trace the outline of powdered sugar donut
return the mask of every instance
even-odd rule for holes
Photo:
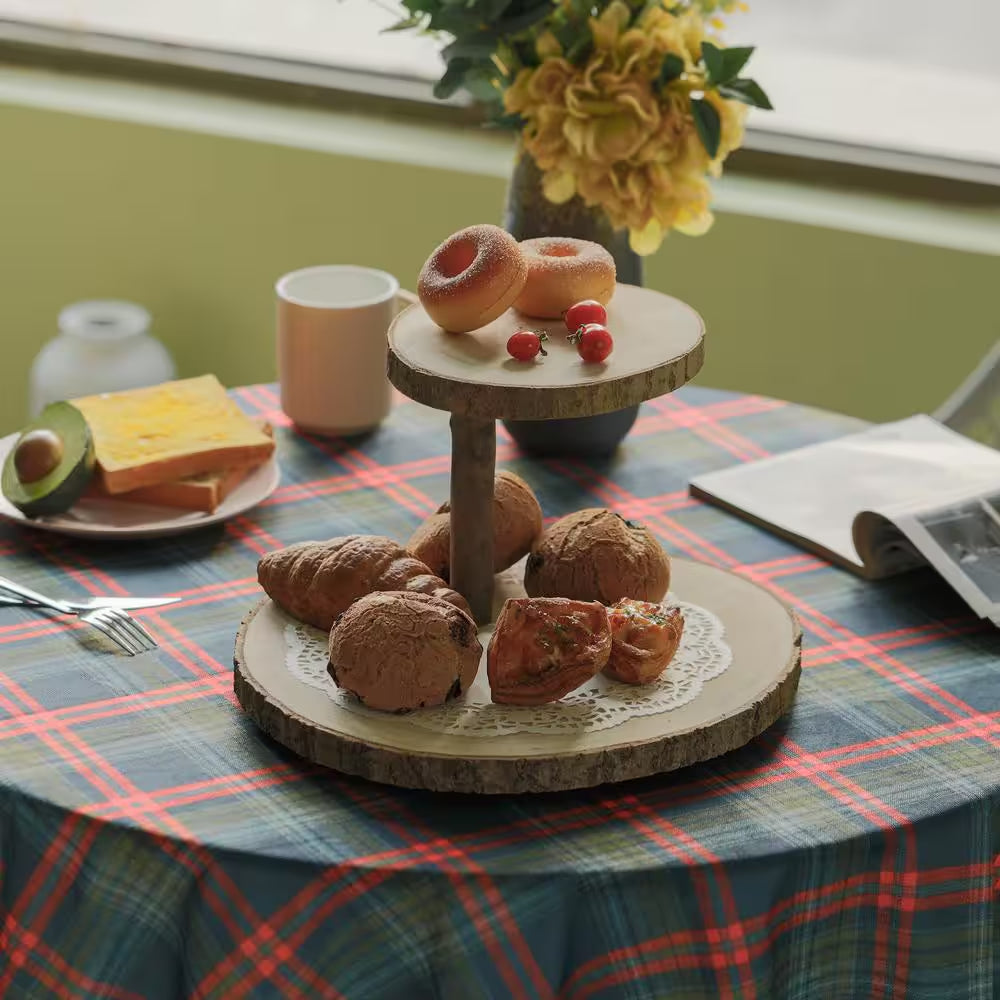
[[[514,303],[515,308],[526,315],[539,318],[559,318],[573,303],[592,298],[605,306],[613,295],[616,284],[616,269],[614,259],[606,249],[597,243],[568,237],[545,237],[521,241],[520,246],[528,265],[527,279],[522,291]]]
[[[507,232],[494,225],[482,224],[469,227],[454,234],[437,247],[424,264],[418,279],[417,294],[427,314],[445,330],[456,333],[467,332],[487,325],[507,310],[522,291],[527,277],[527,263],[517,241]]]

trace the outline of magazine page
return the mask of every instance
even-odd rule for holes
[[[874,579],[890,576],[925,565],[928,561],[907,536],[903,534],[889,515],[882,511],[862,511],[853,519],[852,534],[855,549],[868,571],[867,575]]]
[[[893,518],[895,525],[981,618],[989,618],[996,625],[1000,625],[1000,488],[990,495],[960,499],[936,508],[896,513]]]
[[[923,414],[873,427],[840,438],[699,476],[691,480],[691,492],[789,537],[867,575],[883,575],[916,565],[916,556],[899,551],[889,563],[865,566],[854,542],[853,528],[856,515],[863,511],[879,511],[893,520],[892,511],[914,504],[929,510],[956,491],[965,496],[976,496],[992,489],[1000,490],[1000,452],[967,439]]]

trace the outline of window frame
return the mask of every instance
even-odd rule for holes
[[[487,124],[479,107],[463,93],[442,101],[433,96],[431,81],[368,71],[53,26],[0,18],[0,65],[28,67],[218,93],[271,103],[333,109],[475,127]],[[785,133],[749,125],[744,145],[727,160],[726,172],[853,189],[961,204],[1000,205],[1000,166]]]

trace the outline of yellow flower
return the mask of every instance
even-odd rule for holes
[[[628,6],[621,0],[613,0],[597,18],[590,18],[590,28],[596,52],[610,51],[614,49],[620,36],[627,26],[631,16]]]
[[[574,67],[564,59],[559,57],[545,60],[536,70],[528,84],[530,99],[537,104],[553,106],[562,103],[564,95],[574,76]]]
[[[528,89],[536,70],[523,68],[516,75],[513,82],[508,86],[503,95],[504,109],[509,113],[513,113],[527,110],[531,102]]]
[[[654,252],[661,244],[665,235],[661,224],[656,218],[651,218],[645,226],[629,229],[629,243],[632,250],[639,255],[646,255]]]
[[[564,126],[564,133],[570,147],[578,157],[603,166],[629,159],[639,151],[651,130],[658,128],[660,115],[658,103],[647,82],[608,72],[591,72],[600,62],[600,57],[594,58],[579,82],[573,82],[566,88],[565,97],[569,117]]]
[[[654,162],[667,163],[673,160],[679,155],[681,144],[692,123],[688,121],[686,103],[682,103],[681,99],[668,93],[661,98],[659,104],[659,121],[655,128],[651,129],[635,157],[636,162],[641,163]]]
[[[559,172],[549,171],[544,176],[542,186],[545,197],[554,204],[562,204],[573,198],[576,193],[576,181],[572,173],[567,171]]]
[[[745,135],[745,122],[750,108],[741,102],[723,99],[716,91],[710,91],[704,96],[714,106],[719,114],[721,126],[720,144],[717,159],[720,164],[728,154],[741,146]]]
[[[509,113],[526,112],[541,106],[557,106],[562,103],[564,91],[575,74],[574,67],[561,57],[548,58],[535,69],[521,69],[504,94],[504,106]]]
[[[705,24],[702,18],[693,10],[689,10],[680,16],[678,25],[684,48],[691,62],[696,63],[700,60],[702,44],[705,40]]]
[[[535,47],[537,56],[542,60],[553,57],[558,57],[563,55],[562,47],[555,35],[548,30],[541,33],[536,41]]]
[[[555,169],[565,157],[567,146],[565,131],[568,115],[563,108],[544,107],[538,110],[534,126],[530,126],[526,135],[530,137],[530,150],[534,159],[541,169]]]
[[[589,206],[601,208],[615,228],[628,229],[631,247],[643,255],[653,252],[672,229],[694,235],[705,232],[712,225],[710,177],[719,175],[725,157],[742,143],[747,107],[708,91],[704,96],[720,114],[721,134],[718,155],[710,159],[695,129],[690,103],[693,94],[700,97],[706,84],[699,59],[706,32],[703,12],[693,7],[676,14],[664,3],[647,7],[636,25],[630,26],[631,12],[622,0],[613,0],[599,15],[588,20],[594,46],[585,64],[578,67],[565,58],[561,44],[550,32],[543,32],[535,42],[541,64],[519,72],[504,94],[505,110],[523,116],[522,146],[541,169],[544,197],[557,204],[578,196]],[[660,70],[668,54],[681,59],[683,72],[664,86],[659,81]]]

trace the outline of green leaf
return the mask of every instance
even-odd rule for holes
[[[423,13],[415,13],[398,21],[383,30],[384,33],[413,29],[418,28],[422,25],[424,18]]]
[[[722,81],[722,76],[724,69],[723,52],[710,42],[702,42],[701,57],[705,67],[709,84],[716,84]]]
[[[444,31],[454,36],[454,41],[442,52],[446,60],[452,57],[488,58],[496,51],[501,42],[512,44],[515,36],[521,34],[551,13],[553,0],[543,0],[528,10],[519,9],[522,5],[504,0],[492,0],[492,8],[501,11],[514,9],[515,13],[498,20],[485,18],[491,3],[484,4],[477,0],[474,10],[450,8],[432,12],[430,24],[431,29]]]
[[[587,33],[583,33],[570,45],[566,52],[566,57],[568,61],[575,65],[584,65],[589,59],[593,44],[591,36]]]
[[[678,79],[684,71],[685,67],[684,60],[675,54],[670,53],[665,56],[658,75],[657,82],[657,88],[661,89],[674,80]]]
[[[429,19],[426,26],[433,32],[443,31],[457,38],[477,32],[481,26],[481,19],[474,13],[461,8],[443,6],[429,12]]]
[[[582,65],[589,56],[592,45],[592,37],[588,29],[582,30],[577,22],[570,21],[566,23],[553,25],[551,30],[562,47],[567,60],[576,65]]]
[[[765,92],[754,80],[742,78],[717,87],[720,96],[766,110],[773,110],[773,106]]]
[[[437,99],[447,99],[464,86],[466,76],[473,64],[471,59],[460,57],[454,59],[449,62],[443,75],[434,86],[433,93]]]
[[[735,79],[751,57],[755,49],[751,47],[728,47],[722,51],[723,61],[723,77],[717,82],[726,83]]]
[[[703,42],[701,54],[706,70],[709,85],[719,86],[734,80],[740,71],[745,65],[754,51],[754,47],[734,47],[721,49],[708,42]]]
[[[475,4],[479,7],[479,13],[484,23],[491,23],[501,17],[512,5],[511,0],[484,0],[484,2]]]
[[[464,80],[464,87],[476,100],[487,103],[497,101],[499,93],[494,83],[493,69],[492,64],[487,64],[477,70],[473,70],[467,73]]]
[[[544,0],[533,8],[514,15],[510,15],[497,21],[495,31],[501,35],[515,35],[533,26],[547,17],[553,12],[554,6],[551,0]]]
[[[721,122],[718,112],[712,104],[703,98],[693,98],[691,102],[692,113],[697,132],[710,158],[714,159],[717,155],[721,138]]]
[[[556,24],[551,27],[552,32],[565,52],[575,42],[579,35],[579,31],[577,26],[573,21],[560,24]]]
[[[526,67],[531,67],[538,66],[540,62],[533,44],[523,40],[516,40],[510,43],[511,52],[520,65]]]
[[[520,132],[524,127],[526,123],[526,119],[518,113],[511,114],[499,114],[486,123],[486,127],[498,129],[512,129]]]
[[[492,32],[478,34],[456,39],[442,50],[442,57],[448,62],[457,57],[466,57],[474,59],[481,58],[489,58],[495,52],[498,40]]]

